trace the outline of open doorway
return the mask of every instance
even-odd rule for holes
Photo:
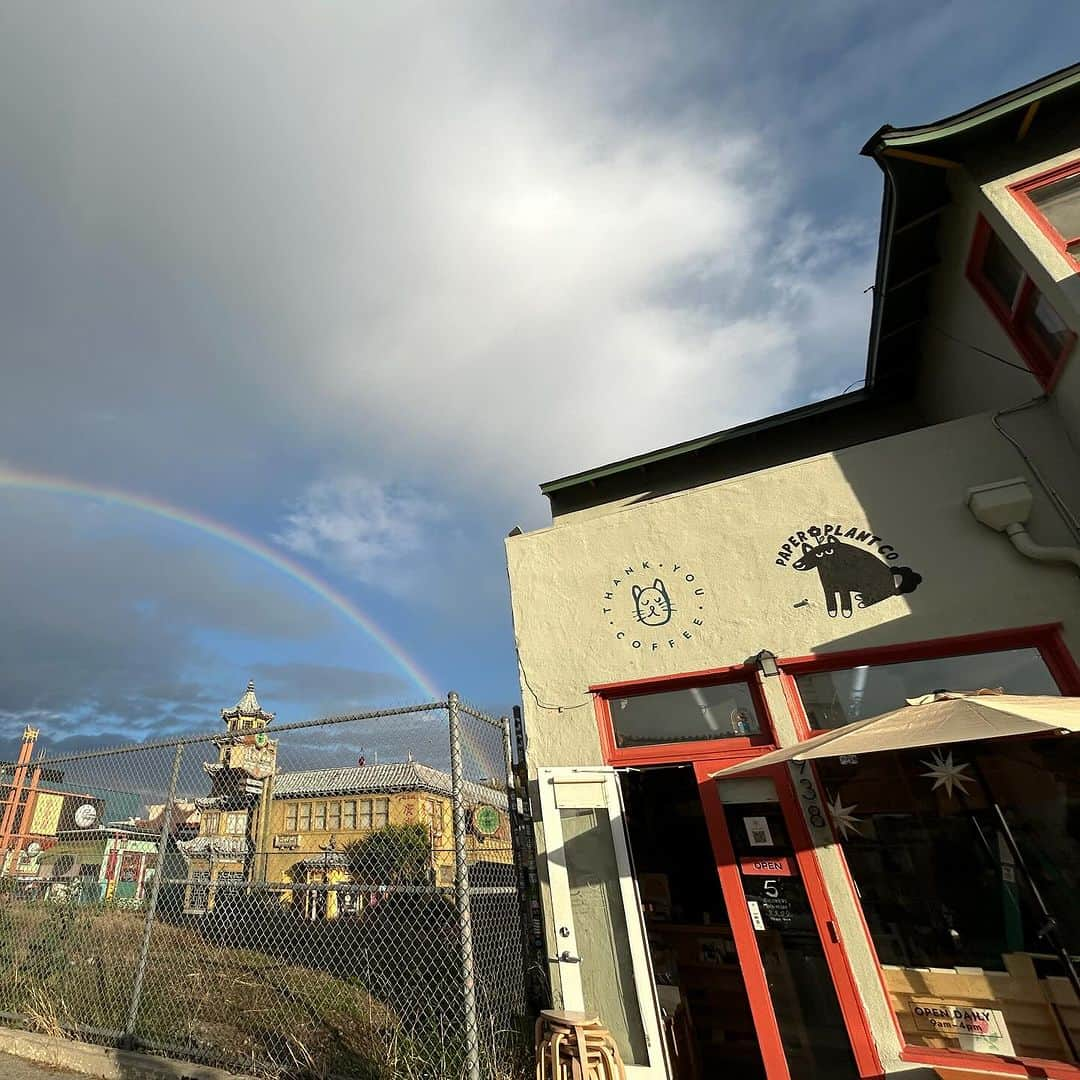
[[[673,1077],[677,1080],[700,1080],[721,1075],[732,1080],[764,1080],[765,1072],[749,1003],[724,902],[694,772],[690,766],[669,766],[620,771],[628,837],[635,865]]]

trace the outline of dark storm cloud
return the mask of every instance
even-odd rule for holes
[[[261,698],[266,701],[278,700],[290,702],[317,703],[329,706],[333,712],[338,713],[397,695],[403,697],[412,690],[411,684],[390,673],[359,670],[349,667],[308,663],[290,662],[279,664],[257,664],[253,673]]]
[[[156,530],[118,531],[121,522],[92,505],[0,490],[0,507],[6,527],[0,538],[0,726],[12,730],[28,716],[77,719],[94,730],[120,719],[131,737],[182,729],[203,714],[212,722],[223,701],[236,699],[238,675],[224,666],[202,637],[207,634],[302,642],[336,625],[333,613],[286,589],[271,575],[255,572],[216,551],[182,545]]]

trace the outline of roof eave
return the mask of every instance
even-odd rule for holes
[[[814,402],[780,413],[660,449],[559,478],[540,485],[540,492],[546,496],[564,489],[598,481],[637,468],[645,468],[666,460],[703,450],[715,445],[784,425],[793,421],[828,412],[857,403],[870,396],[865,388]]]
[[[861,154],[874,157],[886,148],[902,148],[925,144],[957,135],[1004,115],[1024,108],[1080,83],[1080,64],[1074,64],[954,115],[929,124],[898,128],[886,124],[879,128],[862,147]]]

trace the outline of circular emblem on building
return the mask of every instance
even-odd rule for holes
[[[98,814],[96,807],[92,804],[86,803],[81,805],[75,810],[74,817],[75,824],[80,828],[90,828],[97,822]]]
[[[266,733],[261,731],[255,734],[254,741],[255,745],[260,748],[264,747],[267,743],[268,739]]]
[[[502,818],[500,813],[495,807],[488,805],[480,805],[473,812],[473,824],[475,829],[480,835],[489,836],[496,834],[501,826]]]
[[[706,606],[706,591],[694,570],[674,560],[660,562],[649,559],[636,561],[611,578],[602,595],[601,610],[609,630],[617,640],[634,649],[653,652],[672,649],[696,637],[705,622]]]

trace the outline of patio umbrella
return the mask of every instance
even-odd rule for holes
[[[960,742],[1016,736],[1080,731],[1080,697],[1009,695],[1000,690],[965,691],[940,691],[910,699],[904,707],[830,730],[792,747],[786,747],[721,770],[712,775],[725,777],[785,762],[932,746]]]
[[[791,747],[780,749],[713,773],[714,778],[726,777],[786,762],[918,748],[959,742],[1045,734],[1080,732],[1080,697],[1006,695],[1001,688],[968,692],[940,691],[907,700],[907,706],[834,729]],[[975,762],[970,763],[1015,864],[1026,881],[1043,924],[1038,934],[1059,958],[1074,992],[1080,1000],[1080,976],[1059,932],[1058,923],[1046,903],[1001,808]],[[1070,1049],[1077,1055],[1070,1036]]]

